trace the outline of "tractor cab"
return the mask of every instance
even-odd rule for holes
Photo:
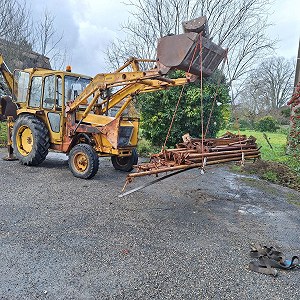
[[[27,113],[37,115],[45,123],[50,133],[50,143],[61,143],[64,132],[63,133],[65,110],[66,104],[75,100],[77,96],[81,93],[90,82],[92,78],[68,72],[57,71],[41,69],[27,69],[25,70],[15,70],[14,74],[13,93],[13,101],[17,104],[18,108],[17,114],[19,115]]]
[[[91,81],[91,77],[81,75],[73,73],[40,69],[27,69],[25,70],[15,70],[14,75],[14,101],[22,108],[37,108],[51,110],[63,110],[66,103],[74,101],[78,95],[82,92]]]

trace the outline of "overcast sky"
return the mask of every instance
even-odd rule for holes
[[[55,25],[58,31],[63,33],[62,47],[66,47],[68,54],[66,64],[71,64],[74,72],[90,75],[107,71],[107,66],[105,65],[103,52],[106,48],[110,41],[117,37],[121,37],[125,34],[120,30],[120,24],[128,19],[129,15],[128,11],[129,7],[123,4],[124,0],[24,0],[30,6],[34,13],[36,19],[42,16],[44,10],[46,9],[55,16]],[[284,56],[288,58],[296,57],[300,34],[300,0],[275,0],[274,10],[270,12],[270,22],[274,24],[269,31],[270,36],[281,40],[278,44],[277,55]]]

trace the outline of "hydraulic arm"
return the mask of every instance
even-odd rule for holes
[[[11,93],[13,89],[13,75],[5,63],[1,54],[0,55],[0,72],[1,72],[6,83],[9,89]]]

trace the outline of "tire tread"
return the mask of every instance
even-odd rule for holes
[[[68,161],[69,167],[75,177],[81,178],[84,179],[90,179],[95,176],[98,171],[99,167],[99,158],[96,152],[92,147],[91,145],[87,144],[76,144],[71,150],[69,154],[69,159]],[[87,172],[83,173],[78,172],[73,165],[73,164],[72,160],[77,151],[81,151],[85,153],[88,156],[90,165],[89,166]]]
[[[49,133],[47,128],[43,121],[32,115],[27,114],[19,116],[13,128],[13,146],[15,155],[19,159],[21,163],[25,165],[34,166],[38,165],[43,162],[48,154],[48,150],[50,146],[50,142]],[[16,142],[16,136],[18,128],[22,125],[27,125],[31,130],[33,135],[36,142],[33,146],[32,150],[27,156],[23,156],[17,149]]]

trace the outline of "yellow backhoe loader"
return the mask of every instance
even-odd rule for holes
[[[162,37],[158,43],[157,60],[151,60],[131,58],[121,67],[112,73],[100,73],[93,78],[68,71],[59,71],[37,68],[21,70],[15,70],[13,74],[8,69],[0,54],[0,70],[11,92],[13,101],[16,106],[16,118],[8,117],[8,146],[12,145],[14,154],[22,164],[34,166],[44,162],[49,149],[68,154],[69,158],[69,166],[74,176],[86,179],[92,178],[98,171],[99,161],[98,156],[111,156],[112,163],[115,169],[129,172],[137,162],[138,157],[136,149],[138,138],[139,118],[124,117],[124,112],[134,97],[138,94],[160,90],[187,83],[194,77],[200,75],[200,68],[204,76],[209,76],[218,66],[225,54],[224,50],[212,42],[206,35],[206,20],[204,16],[194,20],[184,23],[185,34]],[[172,68],[186,71],[186,78],[171,79],[166,76]],[[153,67],[148,70],[140,70],[141,63],[153,63]],[[200,42],[202,47],[202,64],[199,57]]]

